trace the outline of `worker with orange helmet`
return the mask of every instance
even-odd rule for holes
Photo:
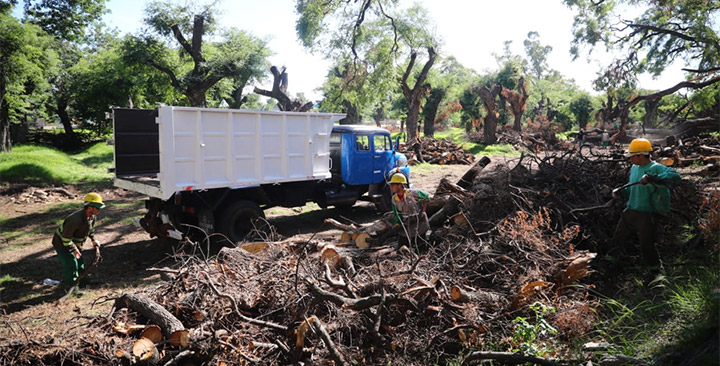
[[[681,180],[680,175],[674,170],[651,160],[652,146],[648,139],[638,138],[631,142],[627,151],[626,157],[630,158],[633,164],[631,168],[629,182],[624,189],[616,193],[628,199],[626,207],[616,228],[613,239],[615,245],[624,245],[632,234],[636,233],[639,239],[641,252],[646,263],[652,271],[658,270],[660,265],[660,259],[655,246],[658,235],[658,219],[668,214],[670,210],[670,192],[668,186]]]
[[[389,184],[393,195],[391,200],[393,213],[396,223],[402,227],[399,231],[400,238],[400,245],[415,241],[419,237],[424,237],[429,228],[429,224],[426,211],[429,200],[429,195],[423,191],[406,188],[408,181],[406,176],[400,172],[396,172],[391,177]]]
[[[85,271],[84,260],[80,249],[89,237],[93,246],[98,250],[100,244],[96,239],[94,235],[94,226],[96,222],[96,216],[105,206],[101,197],[98,193],[92,193],[85,195],[83,208],[70,214],[57,229],[54,234],[52,240],[52,244],[57,254],[62,266],[62,270],[63,282],[65,286],[72,286],[79,276]],[[85,285],[89,282],[87,278],[82,278],[80,284]]]

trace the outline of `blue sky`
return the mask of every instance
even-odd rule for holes
[[[567,77],[573,78],[581,88],[591,91],[591,81],[596,77],[595,72],[608,63],[613,58],[599,49],[573,62],[569,53],[573,12],[558,0],[420,0],[420,4],[427,8],[444,43],[440,50],[443,55],[453,55],[465,66],[481,72],[498,68],[494,56],[503,52],[503,45],[506,40],[512,40],[512,52],[524,56],[523,43],[529,31],[538,31],[541,44],[553,46],[548,62],[550,67],[558,70]],[[221,15],[220,22],[223,26],[241,28],[269,41],[269,47],[274,53],[270,60],[273,64],[286,66],[289,74],[289,92],[294,93],[302,92],[313,100],[322,97],[315,89],[321,86],[329,64],[319,55],[312,55],[301,46],[295,35],[295,0],[225,0],[220,3]],[[109,0],[108,5],[111,11],[104,19],[108,26],[117,28],[123,33],[136,32],[143,27],[142,18],[146,0]],[[640,87],[651,89],[666,89],[682,80],[681,65],[676,65],[655,81],[646,75],[640,77]],[[401,4],[408,6],[413,3],[406,0],[401,0]],[[271,81],[260,87],[269,88]]]

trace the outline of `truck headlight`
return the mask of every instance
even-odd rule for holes
[[[399,168],[405,167],[408,165],[408,161],[405,155],[401,154],[398,154],[396,161],[396,167],[401,167]]]

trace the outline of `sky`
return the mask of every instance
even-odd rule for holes
[[[565,77],[572,78],[580,88],[592,92],[591,82],[596,76],[596,71],[610,62],[613,56],[604,53],[602,47],[573,61],[569,51],[572,33],[573,12],[559,0],[422,0],[418,2],[427,9],[443,42],[439,54],[455,56],[460,63],[481,73],[498,69],[493,54],[502,54],[505,41],[512,40],[511,53],[525,56],[523,42],[530,31],[538,31],[540,43],[554,47],[548,58],[548,66],[561,72]],[[226,0],[220,3],[221,14],[219,21],[222,26],[242,29],[268,41],[268,46],[274,54],[269,58],[272,65],[287,66],[290,93],[304,93],[309,99],[317,101],[323,97],[317,89],[323,84],[330,63],[320,55],[313,55],[303,48],[297,39],[295,31],[295,0]],[[108,5],[111,12],[103,18],[108,27],[116,28],[122,33],[136,33],[144,26],[142,20],[146,0],[109,0]],[[683,80],[681,65],[674,65],[656,80],[647,75],[640,75],[640,88],[651,89],[666,89]],[[272,81],[270,77],[261,87],[270,90]],[[411,1],[401,0],[402,6],[411,6]]]

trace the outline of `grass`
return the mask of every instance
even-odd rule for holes
[[[96,143],[88,148],[75,153],[68,154],[50,147],[35,145],[22,145],[14,147],[12,151],[0,153],[0,178],[3,183],[65,184],[96,183],[108,182],[112,175],[106,171],[113,163],[113,153],[112,146],[108,146],[104,143]]]
[[[626,298],[616,300],[604,298],[602,308],[606,318],[598,324],[599,333],[603,339],[614,345],[615,352],[628,356],[644,359],[655,359],[658,364],[677,364],[678,360],[667,359],[674,357],[690,358],[697,357],[699,364],[711,364],[717,361],[714,354],[704,349],[714,341],[717,347],[717,339],[713,340],[713,336],[717,337],[720,309],[720,303],[717,291],[719,276],[717,269],[712,267],[677,270],[675,273],[666,274],[666,278],[652,285],[640,285],[637,292],[648,292],[642,295],[635,293],[628,293]]]

